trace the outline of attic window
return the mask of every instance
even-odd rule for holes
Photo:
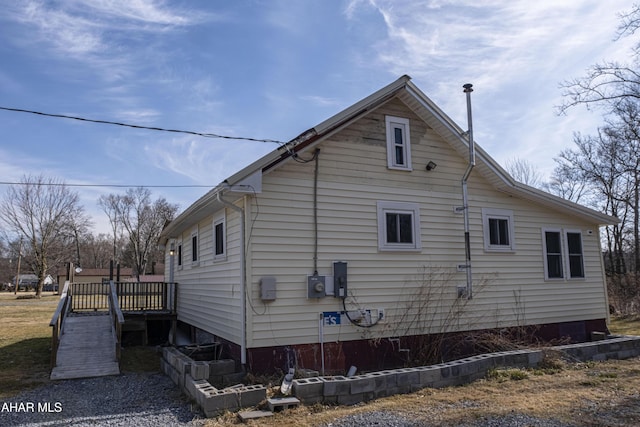
[[[388,168],[393,169],[405,170],[409,171],[412,170],[411,159],[409,120],[404,118],[385,116],[386,130],[387,152]]]

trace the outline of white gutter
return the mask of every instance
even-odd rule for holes
[[[468,194],[467,185],[467,181],[475,165],[475,149],[473,135],[471,104],[470,94],[473,91],[471,83],[463,85],[467,101],[468,134],[469,156],[469,164],[463,176],[462,181],[463,208],[464,218],[465,255],[466,257],[465,264],[466,276],[467,298],[472,299],[473,295],[472,272],[471,258],[470,237],[469,210]]]
[[[217,193],[217,200],[225,206],[239,213],[241,222],[240,229],[240,240],[241,244],[240,257],[241,272],[240,279],[241,294],[242,298],[241,309],[241,363],[244,367],[246,364],[246,354],[247,350],[246,345],[246,276],[245,238],[245,209],[241,208],[230,202],[222,198],[222,190]]]

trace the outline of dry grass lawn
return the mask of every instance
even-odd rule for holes
[[[433,425],[456,425],[466,421],[514,413],[521,413],[543,418],[550,418],[585,426],[640,426],[640,358],[622,361],[594,362],[568,365],[559,363],[556,369],[540,370],[515,370],[495,371],[487,378],[465,386],[443,389],[425,389],[412,394],[386,398],[351,407],[340,407],[316,405],[297,408],[248,424],[264,426],[317,426],[347,415],[365,411],[390,411]],[[1,292],[0,298],[0,402],[28,388],[49,384],[51,329],[48,325],[58,301],[58,295],[47,294],[40,299],[17,299],[13,293]],[[158,359],[150,348],[125,348],[123,352],[123,371],[154,371],[158,369]],[[640,335],[640,318],[619,318],[612,322],[611,329],[614,334]],[[209,427],[230,426],[240,424],[235,414],[226,414],[218,418],[206,421]]]

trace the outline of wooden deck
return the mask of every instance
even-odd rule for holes
[[[57,363],[51,373],[51,379],[55,380],[116,375],[120,373],[119,365],[116,354],[116,338],[112,331],[112,319],[108,312],[98,312],[94,314],[70,314],[64,320],[63,330],[57,352]]]

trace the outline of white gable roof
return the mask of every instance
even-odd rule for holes
[[[218,199],[222,194],[237,195],[247,192],[249,184],[252,192],[260,192],[255,189],[262,174],[281,165],[298,153],[308,150],[317,144],[392,98],[398,98],[431,127],[463,157],[468,158],[468,144],[465,132],[416,86],[411,81],[410,76],[404,75],[395,81],[296,137],[228,178],[195,202],[166,227],[161,236],[161,242],[177,235],[223,206]],[[580,218],[602,225],[618,223],[618,219],[518,182],[513,179],[505,170],[480,147],[475,143],[476,159],[476,170],[499,191],[535,202],[556,210],[566,211]]]

